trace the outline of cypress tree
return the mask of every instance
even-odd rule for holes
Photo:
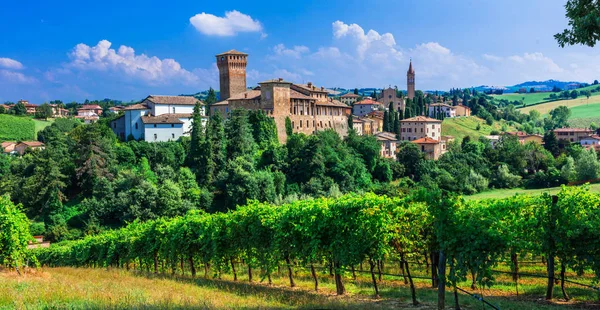
[[[231,116],[228,120],[225,126],[225,133],[227,141],[227,158],[234,159],[239,156],[253,155],[255,148],[255,141],[252,134],[252,129],[248,119],[248,111],[244,109],[237,109],[232,111]]]
[[[388,132],[389,130],[389,115],[388,111],[384,111],[383,126],[383,130],[384,132]]]
[[[353,116],[351,113],[348,117],[348,131],[354,130],[353,129]]]
[[[206,131],[206,136],[203,148],[207,154],[202,159],[203,164],[202,167],[204,168],[200,176],[201,183],[208,186],[213,183],[221,169],[225,167],[226,159],[226,145],[223,120],[219,113],[214,114],[216,115],[211,116],[207,124]]]
[[[205,135],[203,126],[202,122],[203,118],[201,112],[203,108],[201,102],[198,101],[194,107],[192,118],[191,129],[191,133],[190,150],[188,154],[187,161],[188,166],[192,168],[197,170],[200,165],[200,160],[203,152],[204,136]]]

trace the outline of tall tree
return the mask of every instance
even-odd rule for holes
[[[14,115],[25,115],[27,112],[25,105],[23,103],[19,102],[13,106],[11,110]]]
[[[235,157],[248,155],[253,156],[255,148],[255,141],[252,134],[252,130],[248,118],[248,111],[244,109],[237,109],[232,111],[230,118],[227,121],[225,127],[225,132],[227,140],[227,158],[234,159]]]
[[[394,132],[394,127],[396,119],[396,115],[395,110],[393,107],[393,102],[390,102],[388,106],[388,131],[390,132]]]
[[[566,10],[566,16],[568,20],[569,29],[565,29],[562,33],[555,34],[554,36],[560,46],[580,44],[594,47],[598,40],[600,40],[600,17],[600,2],[597,0],[568,0],[565,6]]]
[[[384,111],[383,124],[383,131],[385,132],[389,132],[389,122],[390,120],[389,113],[388,111]]]
[[[286,134],[288,138],[293,135],[293,128],[291,120],[289,117],[286,117],[285,122],[285,126]]]
[[[278,138],[276,125],[273,118],[267,116],[264,111],[260,110],[256,110],[254,111],[249,111],[249,121],[252,128],[253,136],[255,141],[261,150],[264,150],[268,148],[273,145],[278,144]]]
[[[37,107],[36,108],[36,118],[44,119],[47,120],[47,119],[52,117],[53,115],[53,110],[51,106],[47,103],[45,103]]]
[[[194,107],[192,116],[191,131],[190,150],[188,154],[187,162],[188,166],[196,170],[200,169],[200,164],[201,158],[205,150],[204,147],[204,142],[205,132],[203,124],[202,110],[203,108],[201,102],[198,101]]]
[[[554,132],[555,131],[549,130],[544,135],[543,140],[544,144],[544,148],[550,152],[555,157],[559,155],[560,151],[557,138]]]
[[[347,119],[348,131],[353,131],[353,114],[352,116],[351,112]]]
[[[209,106],[216,102],[217,102],[217,98],[216,93],[212,87],[210,87],[208,91],[207,98],[206,96],[205,103],[208,107]]]
[[[359,92],[357,88],[354,89],[354,94],[357,95],[359,95]]]
[[[204,170],[201,176],[202,183],[208,186],[212,184],[216,179],[216,177],[225,166],[226,160],[226,143],[223,120],[219,113],[214,114],[216,115],[211,116],[207,124],[206,133],[206,137],[204,143],[204,148],[207,155],[202,159],[205,161],[202,166]]]

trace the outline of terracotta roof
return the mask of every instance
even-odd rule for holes
[[[41,142],[37,141],[23,141],[18,144],[18,145],[23,144],[29,147],[41,147],[45,146],[45,144]]]
[[[98,105],[82,105],[82,106],[77,109],[79,110],[92,110],[101,109],[103,108]]]
[[[297,99],[314,100],[316,99],[309,96],[307,96],[295,90],[291,89],[290,92],[290,98]]]
[[[437,140],[427,137],[425,137],[415,140],[411,141],[412,143],[419,144],[439,144],[440,142],[441,141]]]
[[[553,132],[593,132],[593,130],[586,128],[558,128],[553,130],[555,131]]]
[[[232,100],[249,99],[255,99],[260,98],[261,94],[261,91],[259,90],[250,90],[244,92],[235,94],[231,96],[228,100]]]
[[[2,151],[6,153],[10,153],[14,151],[14,149],[17,144],[16,142],[10,141],[6,141],[1,143]]]
[[[384,112],[382,111],[372,111],[367,114],[367,116],[383,119],[384,115]]]
[[[279,78],[277,79],[272,79],[268,80],[258,83],[259,84],[277,83],[293,84],[290,82],[288,82],[282,79],[283,78]]]
[[[128,106],[122,109],[124,110],[145,110],[150,108],[147,105],[143,104],[136,104]]]
[[[198,102],[200,102],[201,101],[192,96],[168,96],[154,95],[150,95],[144,100],[147,100],[156,104],[160,104],[181,105],[194,105]]]
[[[218,106],[226,106],[230,103],[229,102],[228,100],[224,100],[219,102],[218,102],[211,105],[211,107]]]
[[[332,101],[318,101],[317,100],[316,105],[325,106],[331,106],[344,108],[351,109],[351,107],[339,101],[335,100],[330,100]]]
[[[528,134],[524,132],[520,131],[516,131],[518,132],[504,132],[509,135],[513,135],[519,137],[524,137],[528,136]]]
[[[341,96],[343,98],[356,98],[361,96],[351,93],[347,93]]]
[[[470,109],[469,107],[462,104],[459,104],[455,107],[461,107],[467,109],[471,110]]]
[[[387,132],[381,132],[374,135],[378,141],[398,141],[395,134]]]
[[[23,105],[27,108],[35,108],[39,106],[35,104],[31,104],[27,103]]]
[[[145,124],[182,124],[185,123],[179,119],[182,118],[188,118],[192,117],[192,114],[161,114],[163,115],[155,116],[142,116],[142,122]]]
[[[369,98],[365,99],[364,99],[358,102],[354,103],[354,105],[381,105],[381,103],[373,100]]]
[[[228,51],[220,54],[215,55],[217,56],[228,55],[243,55],[247,56],[248,54],[243,53],[233,49],[232,49]]]
[[[600,136],[596,135],[590,135],[590,136],[582,138],[583,139],[589,139],[600,140]]]
[[[328,90],[323,87],[317,87],[311,83],[309,84],[292,84],[294,85],[309,91],[314,92],[328,93]]]
[[[454,109],[457,107],[453,106],[443,103],[433,103],[435,104],[431,104],[428,106],[433,107],[439,106],[448,107]]]
[[[365,121],[361,119],[355,118],[353,118],[353,123],[364,123]]]
[[[402,120],[399,122],[435,122],[440,123],[443,121],[436,119],[431,118],[429,117],[421,116],[417,116],[415,117],[414,117]]]

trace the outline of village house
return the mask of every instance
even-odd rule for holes
[[[371,133],[369,134],[375,134],[383,131],[383,126],[384,112],[382,111],[374,111],[372,112],[367,114],[363,119],[371,121]]]
[[[69,111],[68,110],[61,107],[60,105],[56,104],[49,104],[49,105],[52,109],[53,114],[52,117],[55,118],[67,117],[69,113]]]
[[[516,131],[518,132],[506,132],[506,134],[516,136],[521,144],[525,144],[529,142],[533,142],[539,144],[543,144],[543,136],[538,134],[528,134],[524,132],[520,131]]]
[[[483,137],[489,140],[490,146],[493,148],[495,148],[497,143],[500,141],[500,135],[488,135]]]
[[[435,119],[423,116],[417,116],[411,118],[405,119],[400,121],[401,133],[401,141],[411,141],[426,137],[436,140],[441,140],[441,126],[442,121]]]
[[[425,154],[425,158],[428,159],[437,160],[442,154],[446,152],[446,141],[438,140],[427,137],[424,137],[410,142],[418,145],[420,150]]]
[[[435,118],[441,115],[442,116],[448,118],[452,118],[457,116],[456,113],[456,107],[443,103],[433,103],[435,104],[430,104],[428,108],[428,113],[429,117]]]
[[[455,107],[455,115],[461,117],[461,116],[465,116],[467,117],[471,116],[471,109],[465,105],[459,104],[456,106]],[[463,100],[459,99],[459,103],[460,102]]]
[[[365,122],[362,120],[357,118],[353,118],[353,129],[357,135],[362,135],[365,133],[363,132],[364,124]]]
[[[382,104],[378,102],[373,100],[369,97],[367,98],[366,98],[361,101],[355,103],[352,109],[352,114],[356,116],[364,116],[373,111],[376,111],[382,109]]]
[[[591,135],[595,132],[591,129],[585,128],[558,128],[553,130],[558,140],[565,140],[571,142],[578,142],[582,139]]]
[[[17,142],[11,141],[5,141],[0,144],[3,153],[8,154],[12,154],[16,153],[15,151],[15,147],[17,144]]]
[[[16,142],[6,141],[1,143],[2,151],[3,153],[8,154],[15,155],[13,154],[22,155],[29,149],[32,150],[42,150],[45,148],[45,144],[41,142],[37,141],[28,141]]]
[[[113,106],[115,107],[110,107],[108,110],[110,113],[117,114],[122,111],[123,111],[125,107],[123,106]]]
[[[227,118],[230,112],[235,109],[260,110],[275,120],[279,141],[283,143],[287,138],[285,127],[286,117],[291,120],[293,131],[310,134],[319,130],[332,129],[342,136],[346,136],[348,131],[348,117],[351,112],[351,108],[342,102],[329,98],[329,92],[323,87],[317,87],[310,82],[306,84],[296,84],[285,81],[281,78],[262,82],[252,90],[246,90],[246,68],[248,55],[234,50],[229,51],[215,56],[220,76],[220,91],[221,101],[211,105],[211,114],[220,113]]]
[[[345,104],[349,106],[351,106],[355,103],[357,102],[360,97],[360,96],[353,93],[349,93],[345,94],[340,97],[340,101]]]
[[[77,109],[77,116],[75,116],[75,117],[84,121],[84,123],[88,124],[94,122],[98,120],[100,115],[102,115],[102,109],[99,105],[93,104],[95,105],[83,105]]]
[[[192,96],[164,96],[150,95],[140,103],[128,106],[123,109],[124,113],[118,118],[110,122],[110,126],[117,136],[123,140],[128,139],[131,137],[136,140],[143,140],[149,142],[155,142],[174,141],[183,136],[189,136],[191,129],[192,115],[195,105],[201,101]],[[203,117],[202,122],[204,126],[207,120],[204,107],[203,105],[200,112]]]
[[[397,145],[398,141],[395,134],[386,132],[380,132],[374,135],[381,145],[380,154],[381,157],[388,158],[396,160],[396,155]]]
[[[34,115],[36,113],[36,109],[38,106],[39,105],[29,103],[27,100],[22,100],[22,99],[18,101],[17,104],[23,104],[26,109],[26,114]]]

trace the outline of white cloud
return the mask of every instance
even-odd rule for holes
[[[23,69],[23,64],[18,61],[13,59],[7,58],[1,58],[0,56],[0,67],[2,67],[7,69],[11,69],[18,70]]]
[[[239,33],[246,32],[260,32],[263,39],[267,36],[263,32],[263,27],[261,23],[250,16],[235,10],[226,12],[224,17],[216,16],[212,14],[202,13],[194,15],[190,19],[190,23],[200,32],[206,35],[213,36],[233,36]]]
[[[307,53],[310,51],[308,47],[302,45],[298,46],[294,46],[294,47],[290,49],[286,48],[284,44],[279,44],[272,48],[276,55],[283,56],[288,56],[294,58],[299,59],[303,56],[302,55]]]
[[[197,83],[198,77],[192,73],[186,70],[175,60],[167,58],[163,59],[153,56],[151,57],[144,54],[136,54],[133,48],[123,45],[117,50],[111,48],[112,43],[106,40],[102,40],[95,46],[91,47],[85,44],[81,43],[74,48],[70,54],[71,62],[66,66],[82,70],[91,70],[107,72],[115,72],[122,73],[129,77],[143,80],[151,84],[162,84],[175,83],[192,84]]]
[[[29,84],[33,83],[37,81],[35,78],[24,75],[23,73],[10,71],[6,70],[0,70],[0,77],[2,81],[6,82],[10,82],[22,84]]]
[[[338,20],[332,24],[334,38],[340,40],[345,38],[349,38],[352,40],[351,44],[354,44],[359,58],[363,59],[368,56],[370,52],[377,51],[394,56],[392,57],[401,58],[403,54],[395,49],[396,43],[393,35],[390,33],[379,34],[376,30],[369,30],[366,34],[362,27],[356,24],[352,24],[348,25],[343,22]]]

